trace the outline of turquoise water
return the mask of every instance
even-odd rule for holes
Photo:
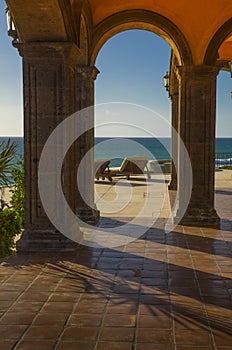
[[[126,139],[116,138],[95,138],[95,159],[103,158],[107,158],[112,159],[111,166],[116,166],[120,165],[123,158],[132,156],[145,155],[150,159],[171,159],[170,152],[170,138],[162,138],[158,139],[152,138],[144,138],[130,138]],[[216,145],[215,149],[216,153],[216,158],[219,157],[219,153],[229,153],[224,155],[226,158],[220,156],[220,158],[225,158],[219,161],[220,165],[230,162],[232,163],[232,138],[216,138]],[[11,140],[15,142],[18,146],[18,155],[23,155],[23,137],[10,137]],[[0,137],[0,142],[8,140],[8,137]]]
[[[171,159],[170,152],[170,138],[163,138],[159,139],[151,138],[130,138],[126,139],[120,138],[95,138],[95,159],[103,158],[107,158],[111,159],[111,166],[119,166],[125,157],[142,156],[146,155],[148,159]]]
[[[161,138],[157,139],[153,138],[133,138],[129,139],[134,143],[128,144],[122,140],[124,139],[116,138],[113,139],[112,143],[110,143],[108,138],[96,138],[95,141],[95,159],[103,158],[107,158],[111,159],[111,166],[119,166],[121,163],[123,158],[131,156],[146,155],[148,159],[167,160],[171,159],[170,151],[171,147],[171,138]],[[232,138],[217,138],[215,143],[216,161],[215,159],[216,165],[232,165]],[[120,158],[115,158],[115,150],[120,154]],[[218,153],[226,153],[222,155]],[[99,145],[102,144],[102,147]]]

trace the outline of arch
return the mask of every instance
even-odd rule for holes
[[[67,37],[69,41],[74,41],[72,42],[77,43],[78,39],[77,34],[77,26],[75,20],[75,16],[71,5],[69,1],[64,1],[66,2],[59,1],[59,4],[63,19],[65,28],[66,29]]]
[[[44,6],[41,5],[41,2],[35,1],[29,3],[31,4],[19,3],[15,0],[7,0],[7,4],[9,8],[18,31],[18,35],[21,42],[45,42],[54,41],[52,42],[61,41],[70,41],[71,37],[73,33],[71,30],[70,26],[67,22],[69,9],[64,6],[61,7],[58,1],[50,1],[44,12]]]
[[[207,48],[206,53],[204,59],[204,64],[207,65],[215,65],[218,57],[218,50],[221,45],[226,38],[232,33],[232,18],[231,18],[223,24],[214,35],[209,44]]]
[[[86,58],[84,62],[82,57],[81,59],[81,63],[86,64],[90,63],[89,62],[89,55],[92,39],[93,25],[93,21],[91,8],[89,2],[86,0],[82,0],[78,2],[73,4],[73,10],[75,14],[75,19],[77,28],[78,38],[78,46],[80,50],[84,50],[84,55]]]
[[[154,12],[143,10],[125,10],[109,17],[100,23],[94,30],[93,42],[93,46],[91,58],[91,65],[94,65],[98,53],[106,41],[120,32],[131,29],[139,29],[151,31],[160,36],[169,43],[178,59],[178,64],[183,65],[190,65],[193,63],[191,50],[183,34],[175,24],[163,16]]]
[[[79,61],[79,64],[82,65],[87,65],[89,61],[89,33],[86,21],[84,15],[82,14],[80,19],[79,38],[79,46],[81,54]]]

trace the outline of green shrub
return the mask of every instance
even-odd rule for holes
[[[10,191],[12,194],[10,204],[12,208],[17,214],[18,217],[19,215],[22,219],[22,223],[23,225],[24,215],[24,163],[22,157],[21,159],[17,161],[16,165],[12,168],[11,178],[13,183],[15,184]]]
[[[226,166],[221,166],[220,169],[232,170],[232,166],[228,166],[230,165]]]
[[[11,181],[14,185],[12,187],[10,191],[12,195],[9,205],[1,207],[3,208],[0,211],[0,256],[3,257],[10,255],[13,251],[15,247],[15,237],[20,234],[23,228],[24,220],[24,165],[22,159],[12,166],[11,171]]]
[[[4,257],[9,255],[12,254],[13,250],[15,247],[15,239],[16,235],[20,234],[22,227],[22,219],[13,209],[5,208],[3,209],[5,210],[0,211],[0,251],[1,257]]]

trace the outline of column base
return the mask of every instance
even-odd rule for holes
[[[16,250],[20,252],[61,252],[76,251],[80,245],[75,242],[69,239],[65,236],[59,232],[55,231],[47,230],[25,230],[22,235],[20,239],[16,243]]]
[[[171,180],[171,181],[168,186],[168,190],[175,190],[176,192],[177,188],[177,180]]]
[[[98,222],[100,218],[100,211],[96,209],[88,208],[78,208],[77,211],[76,215],[84,222],[91,225],[96,225]]]
[[[219,226],[220,224],[220,218],[217,214],[216,210],[214,209],[205,209],[194,208],[190,209],[187,209],[186,213],[185,214],[182,218],[179,223],[180,225],[193,226],[205,226],[203,227],[212,226]],[[176,220],[178,220],[178,211],[177,213]]]

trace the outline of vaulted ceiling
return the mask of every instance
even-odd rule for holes
[[[166,19],[175,25],[183,35],[191,50],[194,64],[202,64],[208,47],[214,37],[215,40],[211,46],[216,45],[220,46],[218,57],[223,60],[227,59],[232,60],[232,0],[156,0],[84,0],[7,0],[18,30],[20,38],[23,42],[34,41],[71,41],[78,37],[78,31],[80,27],[79,21],[83,8],[87,8],[93,25],[91,31],[94,32],[103,23],[118,14],[138,10],[157,14]],[[126,29],[135,28],[137,21],[132,19]],[[157,34],[160,36],[159,27],[156,23],[152,23],[157,30]],[[225,28],[221,32],[218,38],[215,39],[215,35],[224,26]],[[144,29],[150,29],[145,26]]]

